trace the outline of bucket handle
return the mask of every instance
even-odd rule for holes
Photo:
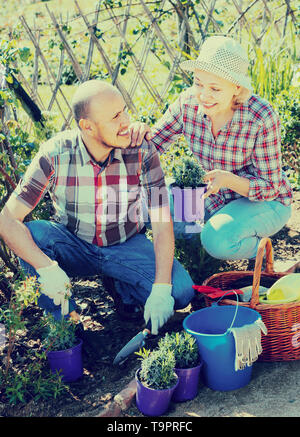
[[[217,306],[219,301],[224,298],[224,297],[226,294],[234,292],[234,293],[236,296],[237,302],[235,306],[235,311],[233,319],[231,324],[229,328],[225,331],[223,335],[228,333],[232,331],[231,330],[233,326],[236,319],[238,308],[238,297],[237,293],[233,290],[229,291],[228,291],[221,296],[215,304]]]

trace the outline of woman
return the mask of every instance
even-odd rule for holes
[[[194,72],[194,85],[182,93],[156,124],[152,133],[146,125],[136,124],[132,129],[132,146],[140,142],[144,135],[154,143],[161,154],[183,134],[192,151],[206,171],[207,190],[205,204],[207,220],[201,232],[202,245],[211,256],[221,259],[250,259],[255,257],[260,238],[273,235],[286,224],[291,214],[292,189],[287,178],[282,169],[281,157],[280,122],[271,105],[259,96],[253,94],[250,79],[247,74],[248,64],[247,56],[240,44],[229,37],[213,36],[204,41],[197,60],[182,62],[182,69]]]

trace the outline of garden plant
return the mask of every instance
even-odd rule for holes
[[[173,352],[175,359],[175,367],[181,369],[196,367],[200,362],[200,360],[197,343],[194,337],[190,334],[184,331],[178,332],[166,333],[165,336],[160,339],[158,345],[159,349]]]
[[[29,348],[26,352],[24,360],[28,360],[31,364],[24,369],[21,361],[16,360],[16,351],[22,338],[21,333],[27,332],[29,321],[26,317],[25,313],[29,306],[36,304],[39,293],[39,289],[35,277],[31,277],[16,282],[11,292],[11,296],[9,302],[0,308],[0,323],[5,326],[4,340],[0,346],[0,353],[2,365],[0,367],[0,398],[5,400],[11,404],[24,403],[28,402],[33,399],[37,401],[43,399],[55,398],[61,394],[66,388],[61,380],[61,376],[50,373],[46,363],[46,355],[35,348]],[[36,331],[37,327],[30,327],[32,334]]]
[[[175,367],[174,369],[179,378],[179,382],[172,396],[172,400],[176,402],[184,402],[195,398],[198,392],[198,388],[202,363],[199,353],[196,339],[190,334],[184,331],[179,332],[166,333],[164,337],[159,340],[158,348],[163,351],[170,351],[174,354],[175,360]]]
[[[58,351],[68,349],[78,344],[78,339],[76,336],[76,325],[74,321],[70,318],[63,318],[59,320],[55,320],[51,314],[44,317],[44,323],[45,331],[43,345],[46,351]]]
[[[194,157],[190,156],[185,156],[178,162],[173,166],[172,172],[174,179],[174,186],[184,189],[185,188],[190,188],[194,189],[198,187],[201,187],[206,185],[203,179],[205,172],[198,161]]]
[[[161,415],[167,411],[170,402],[175,389],[179,381],[178,377],[174,370],[175,364],[175,358],[173,352],[168,350],[156,349],[152,351],[145,349],[138,351],[136,354],[140,356],[141,366],[136,372],[137,391],[136,396],[136,405],[143,414],[153,416]]]
[[[64,317],[56,321],[51,314],[50,314],[45,317],[46,320],[44,325],[46,329],[45,338],[43,344],[52,373],[61,375],[64,382],[72,382],[77,380],[82,377],[83,373],[82,350],[82,340],[76,336],[76,323],[70,318]]]
[[[171,387],[175,384],[177,379],[174,371],[175,363],[175,359],[174,355],[172,351],[166,351],[161,349],[157,349],[153,351],[145,349],[135,353],[140,357],[141,365],[141,369],[139,373],[139,378],[142,383],[149,388],[157,390],[163,390]]]

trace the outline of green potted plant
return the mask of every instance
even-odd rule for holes
[[[163,414],[167,411],[173,393],[178,383],[178,377],[174,370],[175,364],[175,358],[172,351],[166,351],[158,349],[151,351],[144,349],[136,353],[136,354],[140,356],[141,366],[136,372],[135,378],[137,383],[136,402],[137,407],[144,415],[151,416],[159,416]]]
[[[172,396],[172,400],[176,402],[182,402],[195,398],[198,392],[198,385],[202,363],[200,357],[196,340],[192,335],[184,331],[180,332],[174,332],[170,334],[166,333],[164,337],[158,342],[158,348],[165,353],[172,351],[175,358],[175,367],[174,369],[179,378],[179,382]]]
[[[197,159],[192,156],[185,156],[173,166],[172,173],[174,182],[171,185],[171,189],[174,206],[174,219],[180,221],[191,222],[199,220],[203,222],[204,216],[204,200],[203,196],[206,190],[206,184],[203,179],[205,172]]]
[[[70,382],[75,381],[83,375],[82,352],[82,340],[77,338],[75,333],[76,325],[72,319],[67,318],[63,318],[60,320],[55,320],[51,314],[46,317],[46,335],[43,344],[51,371],[53,373],[60,372],[62,375],[62,380],[65,382]]]

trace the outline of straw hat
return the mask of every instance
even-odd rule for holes
[[[209,72],[226,79],[231,82],[237,85],[242,86],[252,91],[251,81],[248,75],[248,68],[249,62],[246,52],[238,42],[229,37],[219,36],[212,36],[205,40],[201,48],[197,59],[185,61],[180,64],[183,70],[192,71],[199,69]]]

